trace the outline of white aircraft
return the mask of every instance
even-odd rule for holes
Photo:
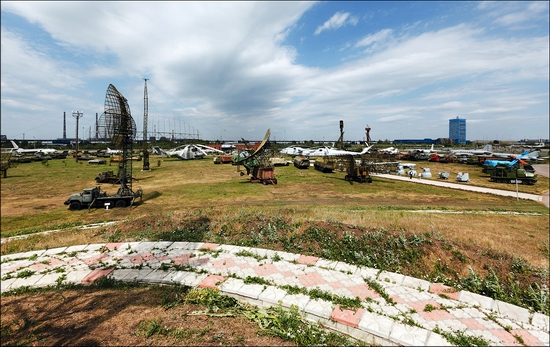
[[[343,150],[332,147],[328,147],[324,146],[325,147],[314,148],[302,151],[302,155],[310,157],[336,156],[349,155],[362,155],[368,153],[372,146],[373,145],[367,146],[360,152],[356,152]]]
[[[492,156],[504,158],[512,159],[516,158],[524,160],[539,160],[540,153],[539,149],[535,151],[529,152],[530,151],[525,151],[520,154],[506,153],[492,153]]]
[[[109,154],[122,154],[122,150],[112,150],[109,148],[108,147],[106,153]]]
[[[172,157],[176,157],[183,160],[186,160],[202,158],[207,155],[213,153],[217,153],[224,154],[225,152],[216,149],[211,147],[199,144],[187,144],[189,145],[184,145],[168,150],[164,150],[160,149],[163,156]]]
[[[428,155],[434,152],[434,144],[432,144],[430,149],[414,149],[410,151],[412,152],[425,154],[429,154]]]
[[[392,147],[387,147],[389,148],[381,149],[377,149],[378,153],[389,154],[397,154],[399,153],[399,149]]]
[[[488,144],[481,149],[472,150],[468,150],[460,149],[456,150],[450,149],[450,153],[456,156],[462,156],[483,155],[492,155],[493,153],[492,149],[492,145]]]
[[[310,148],[305,148],[297,146],[291,146],[284,148],[281,150],[280,151],[281,154],[291,155],[292,156],[303,155],[303,152],[306,151],[310,150]]]
[[[21,148],[12,140],[13,141],[9,141],[12,143],[13,147],[11,150],[12,154],[14,152],[21,155],[28,153],[35,154],[33,153],[38,153],[47,154],[56,153],[57,151],[56,149],[46,148],[23,149]]]

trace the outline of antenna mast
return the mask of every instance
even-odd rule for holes
[[[83,113],[78,111],[72,113],[73,117],[76,118],[76,146],[75,161],[78,162],[78,147],[79,141],[78,134],[79,122],[79,118],[83,117]]]
[[[150,169],[149,159],[148,146],[147,138],[148,116],[148,104],[147,81],[148,79],[144,78],[145,83],[144,90],[144,106],[143,129],[143,171],[149,171]]]

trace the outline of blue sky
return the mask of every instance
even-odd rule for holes
[[[396,2],[392,1],[260,2],[47,2],[1,1],[1,133],[9,138],[51,139],[63,136],[63,112],[67,113],[67,137],[75,137],[75,119],[70,115],[77,110],[84,113],[79,126],[79,136],[87,138],[95,127],[95,113],[102,115],[106,90],[111,83],[127,98],[141,138],[143,130],[144,78],[148,78],[149,120],[147,134],[191,133],[207,140],[260,140],[270,127],[272,140],[338,140],[340,119],[344,121],[344,140],[363,140],[367,123],[373,140],[405,138],[435,138],[448,136],[448,120],[458,116],[467,120],[467,138],[471,140],[508,140],[549,138],[549,2],[530,2]]]

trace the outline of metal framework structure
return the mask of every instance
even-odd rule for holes
[[[118,91],[114,85],[110,84],[106,93],[104,108],[104,112],[100,118],[98,128],[100,137],[110,139],[113,147],[122,150],[122,158],[119,165],[121,185],[117,194],[125,195],[129,195],[133,194],[132,187],[132,179],[128,179],[128,172],[131,178],[132,172],[133,141],[136,135],[136,125],[134,120],[131,115],[127,99]]]
[[[148,102],[147,83],[147,79],[143,79],[145,80],[144,93],[144,107],[143,130],[143,171],[147,171],[150,170],[149,156],[148,149],[148,140],[147,136],[148,118]]]

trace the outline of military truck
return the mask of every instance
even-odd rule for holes
[[[136,198],[141,198],[142,194],[141,190],[139,190],[135,193],[122,193],[120,188],[115,195],[109,195],[98,187],[94,187],[90,188],[85,188],[82,192],[73,194],[63,203],[69,206],[69,210],[79,210],[86,207],[91,208],[91,207],[100,208],[104,207],[108,209],[116,207],[122,208],[133,204]]]
[[[490,174],[490,181],[501,183],[516,183],[523,184],[532,185],[536,183],[538,179],[536,174],[532,172],[527,171],[525,168],[521,168],[513,166],[503,165],[499,165],[494,167]]]

